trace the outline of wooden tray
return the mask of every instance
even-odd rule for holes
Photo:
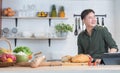
[[[67,63],[62,63],[62,66],[88,66],[88,63],[71,63],[65,62]]]
[[[44,66],[62,66],[62,62],[44,62],[40,63],[39,67]],[[16,63],[15,67],[16,66],[27,67],[30,67],[30,62],[22,62],[20,63]]]

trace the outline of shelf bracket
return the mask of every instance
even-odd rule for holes
[[[51,39],[49,37],[48,42],[50,48],[51,45]]]
[[[17,38],[14,39],[15,47],[16,47],[17,42]]]
[[[18,18],[15,18],[15,25],[17,28],[18,22]],[[14,39],[15,47],[16,47],[17,42],[17,38]]]
[[[49,20],[49,28],[51,25],[51,17]]]
[[[17,28],[18,21],[17,17],[16,19],[15,17],[15,25]]]

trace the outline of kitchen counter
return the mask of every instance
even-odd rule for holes
[[[3,73],[9,73],[7,72],[12,73],[23,73],[21,72],[28,73],[114,73],[112,72],[116,73],[120,73],[120,65],[102,65],[98,66],[49,66],[51,67],[47,66],[35,68],[25,67],[4,67],[0,68],[0,73],[2,72]]]

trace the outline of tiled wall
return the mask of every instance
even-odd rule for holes
[[[48,32],[49,31],[54,31],[52,30],[55,24],[62,22],[68,23],[72,25],[73,23],[74,25],[74,20],[73,13],[80,14],[82,10],[89,8],[94,9],[94,10],[96,13],[97,14],[107,14],[107,18],[105,18],[105,24],[108,28],[109,30],[113,35],[114,38],[114,20],[113,16],[114,11],[113,7],[113,0],[80,0],[33,0],[9,0],[9,3],[8,0],[3,0],[3,8],[10,7],[11,7],[15,10],[19,10],[23,8],[24,5],[31,4],[35,4],[36,8],[35,11],[42,11],[40,10],[46,11],[50,11],[50,6],[53,4],[55,4],[57,9],[60,7],[58,6],[64,5],[66,14],[66,17],[68,17],[68,20],[56,20],[52,21],[52,25],[50,29],[48,26],[48,20],[41,20],[29,19],[23,20],[25,19],[20,19],[18,22],[18,27],[19,31],[32,31],[30,32],[44,31]],[[69,55],[76,55],[77,53],[77,37],[73,35],[75,34],[73,33],[69,33],[69,35],[67,39],[65,40],[52,40],[51,43],[51,47],[48,46],[48,40],[18,40],[17,46],[23,45],[27,46],[31,48],[33,52],[42,51],[47,57],[47,59],[58,59],[62,57],[60,56]],[[9,27],[11,30],[14,26],[15,28],[15,23],[14,19],[6,19],[8,20],[3,20],[3,28],[5,27]],[[13,49],[14,49],[14,40],[11,40]],[[48,30],[45,30],[46,29]]]
[[[120,11],[119,6],[120,0],[115,0],[114,5],[115,3],[115,10],[114,11],[115,15],[114,19],[115,17],[115,25],[114,23],[115,27],[115,39],[118,45],[119,48],[120,44]]]

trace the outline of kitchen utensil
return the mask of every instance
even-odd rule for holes
[[[84,30],[84,24],[82,20],[82,30]]]
[[[79,31],[81,29],[80,24],[80,18],[78,18],[78,25]]]
[[[100,25],[99,22],[99,18],[97,16],[97,24]]]
[[[77,18],[75,18],[75,28],[74,35],[77,36],[78,34],[77,23]]]
[[[102,18],[102,26],[104,26],[104,18]]]

